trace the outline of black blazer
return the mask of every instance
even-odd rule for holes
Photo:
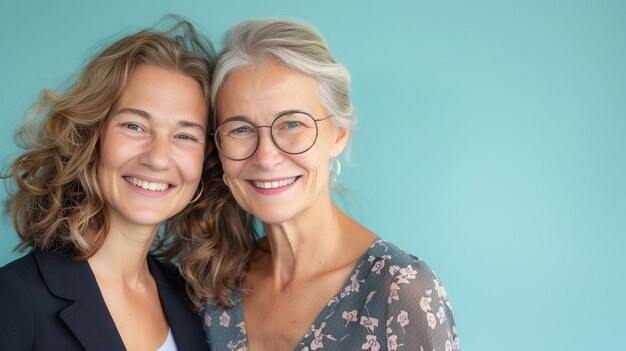
[[[108,351],[125,350],[123,343],[105,303],[90,266],[86,261],[76,262],[63,253],[39,252],[35,251],[0,268],[0,350],[6,351],[21,350],[97,350]],[[152,257],[148,256],[149,269],[156,281],[162,307],[169,323],[177,346],[180,351],[206,350],[208,346],[205,342],[200,317],[189,309],[184,290],[174,269],[170,269]]]

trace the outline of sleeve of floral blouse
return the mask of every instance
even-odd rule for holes
[[[404,267],[392,266],[388,269],[394,278],[390,281],[386,321],[388,350],[447,351],[454,351],[459,350],[459,342],[450,305],[445,290],[437,276],[433,273],[423,261],[418,259]]]

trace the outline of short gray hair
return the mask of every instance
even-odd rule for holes
[[[273,60],[293,70],[311,77],[317,81],[319,96],[323,105],[335,118],[331,119],[339,126],[351,129],[355,123],[355,117],[350,96],[350,76],[346,68],[335,61],[322,35],[314,28],[302,22],[282,19],[257,19],[243,21],[232,28],[226,35],[223,48],[215,68],[211,90],[211,99],[214,111],[216,111],[216,97],[227,76],[233,71],[269,59]]]

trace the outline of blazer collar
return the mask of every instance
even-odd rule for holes
[[[167,266],[157,260],[151,256],[148,256],[148,265],[157,285],[160,301],[178,348],[180,350],[205,350],[207,347],[204,337],[200,316],[191,312],[190,305],[185,291],[183,282],[177,270],[172,266]]]
[[[126,350],[124,345],[106,305],[89,264],[85,261],[73,261],[68,254],[63,252],[44,252],[36,251],[34,255],[44,280],[51,294],[74,302],[58,314],[86,350],[102,351],[113,350]]]
[[[45,252],[37,251],[33,253],[45,282],[52,295],[74,302],[58,314],[86,349],[98,351],[125,350],[125,346],[110,314],[92,271],[87,261],[74,261],[66,252]],[[161,304],[175,339],[179,350],[205,350],[206,346],[202,329],[200,317],[190,311],[185,292],[180,277],[175,269],[164,265],[149,255],[147,260],[150,271],[156,282]]]

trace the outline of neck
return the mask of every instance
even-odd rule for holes
[[[112,223],[109,230],[106,234],[106,238],[102,246],[88,261],[91,267],[98,279],[113,281],[127,285],[134,285],[144,281],[150,276],[146,258],[148,254],[158,228],[130,228],[117,225]]]
[[[352,264],[355,258],[361,256],[362,252],[360,243],[367,241],[366,246],[373,240],[374,236],[364,235],[362,230],[355,230],[355,226],[361,227],[329,201],[329,205],[309,211],[286,223],[264,225],[267,236],[267,242],[271,255],[259,262],[260,266],[271,268],[271,275],[274,287],[278,289],[284,289],[293,281],[305,279],[325,271],[331,271],[347,264]]]

